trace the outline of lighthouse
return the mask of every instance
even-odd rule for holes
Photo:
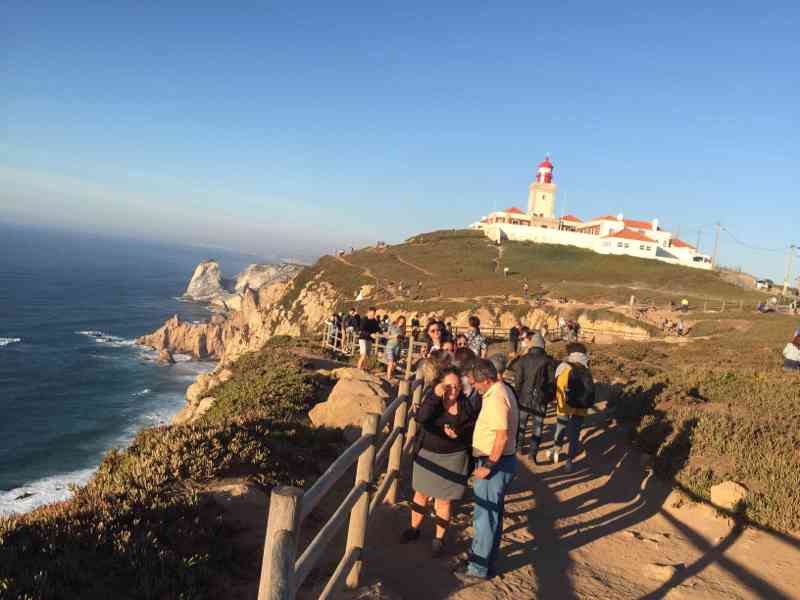
[[[528,212],[531,217],[538,217],[548,219],[555,219],[555,198],[557,186],[553,182],[553,166],[548,155],[544,160],[538,165],[535,180],[530,185],[529,189],[528,208]]]

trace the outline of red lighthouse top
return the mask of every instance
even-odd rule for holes
[[[538,165],[536,180],[539,183],[552,183],[552,179],[553,165],[550,161],[547,155],[544,160]]]

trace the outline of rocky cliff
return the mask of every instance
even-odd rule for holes
[[[227,294],[228,293],[223,284],[222,274],[218,263],[214,260],[205,260],[198,264],[195,270],[184,294],[185,298],[200,302],[210,302]]]
[[[272,301],[279,299],[283,292],[302,267],[294,264],[251,264],[232,281],[224,279],[217,260],[209,259],[201,262],[196,268],[188,285],[183,297],[190,300],[208,303],[226,310],[239,311],[242,307],[243,293],[248,289],[259,291],[263,288],[270,287]]]
[[[323,274],[303,284],[299,290],[295,290],[295,276],[287,269],[282,269],[280,275],[256,290],[244,284],[238,309],[215,315],[206,322],[200,324],[183,321],[176,315],[168,320],[156,331],[137,339],[138,344],[172,352],[186,353],[198,358],[209,358],[219,360],[226,364],[246,352],[257,350],[271,337],[277,335],[298,335],[316,331],[329,316],[341,295],[332,285],[319,279]]]

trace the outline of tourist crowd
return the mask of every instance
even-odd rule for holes
[[[575,342],[568,343],[566,358],[559,362],[545,352],[546,343],[540,332],[523,329],[518,332],[519,355],[510,367],[505,354],[494,354],[488,360],[472,350],[469,336],[451,350],[443,346],[433,347],[417,369],[423,388],[422,400],[414,414],[421,431],[415,439],[412,479],[413,495],[409,527],[401,534],[401,543],[418,541],[429,502],[433,503],[435,522],[432,552],[435,557],[445,552],[445,538],[451,517],[453,501],[464,498],[470,479],[474,498],[473,519],[474,533],[468,561],[453,574],[464,583],[478,582],[494,575],[501,537],[506,493],[516,470],[518,452],[524,451],[528,423],[532,421],[532,431],[527,452],[538,462],[544,420],[549,405],[554,405],[557,420],[552,449],[546,454],[547,460],[557,464],[561,461],[561,446],[566,444],[565,470],[570,473],[579,450],[579,438],[584,416],[594,402],[594,386],[585,345]],[[477,348],[485,354],[485,339]],[[438,340],[437,331],[430,332],[434,340]],[[505,379],[506,374],[513,376],[512,383]]]
[[[515,360],[509,365],[505,352],[487,357],[488,342],[477,316],[471,316],[464,332],[439,319],[429,319],[423,326],[417,314],[408,323],[403,315],[392,320],[371,307],[363,318],[352,308],[347,315],[333,315],[328,331],[333,343],[345,345],[358,339],[360,368],[367,368],[374,342],[383,345],[387,380],[392,378],[409,336],[422,346],[416,369],[418,384],[422,386],[421,403],[411,409],[420,429],[413,443],[412,494],[410,525],[401,535],[402,544],[420,539],[421,527],[432,502],[435,521],[432,554],[437,557],[446,551],[445,540],[452,513],[452,503],[464,497],[470,482],[474,499],[473,520],[474,533],[468,561],[454,573],[464,583],[474,583],[494,576],[502,532],[505,496],[516,470],[518,452],[524,451],[529,423],[532,435],[526,451],[538,464],[547,410],[553,406],[556,417],[552,448],[544,454],[545,460],[557,464],[562,460],[562,446],[566,445],[565,470],[570,473],[579,451],[580,433],[584,418],[596,399],[586,346],[578,342],[579,328],[576,322],[559,319],[558,335],[567,342],[565,359],[557,360],[546,353],[547,326],[535,330],[513,326],[509,331],[509,349]]]

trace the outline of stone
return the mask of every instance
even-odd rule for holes
[[[748,492],[747,488],[740,483],[729,480],[716,485],[710,488],[710,497],[712,505],[727,511],[735,512],[747,498]]]
[[[344,429],[346,439],[356,439],[360,433],[360,429],[365,415],[371,412],[382,414],[389,396],[381,380],[367,373],[363,373],[362,377],[355,378],[357,369],[344,368],[334,370],[338,380],[328,396],[327,400],[316,405],[309,411],[309,418],[314,426]]]
[[[644,574],[651,578],[661,582],[669,581],[685,565],[681,564],[672,565],[668,564],[650,563],[644,565],[643,568]]]
[[[171,364],[175,364],[174,358],[171,352],[165,349],[161,349],[159,352],[158,361],[159,363],[167,365]]]

